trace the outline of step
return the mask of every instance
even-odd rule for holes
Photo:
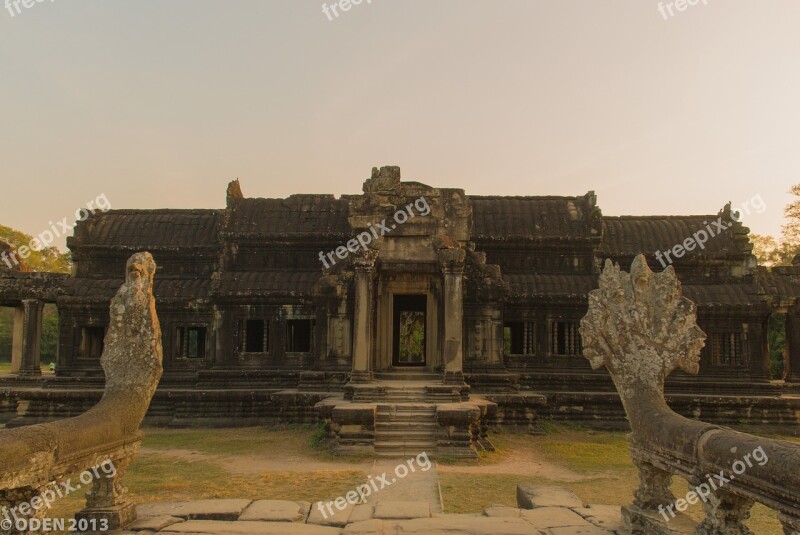
[[[374,436],[374,443],[401,442],[432,442],[436,440],[431,431],[404,431],[402,432],[376,432]]]
[[[419,421],[376,421],[375,426],[376,430],[385,428],[394,429],[412,429],[416,428],[425,429],[436,429],[437,426],[435,421],[427,421],[423,422]]]

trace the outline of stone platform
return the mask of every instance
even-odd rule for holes
[[[497,416],[497,404],[480,397],[470,395],[467,385],[445,385],[440,382],[385,380],[379,380],[366,383],[351,383],[345,386],[345,394],[332,396],[317,403],[315,407],[321,418],[325,420],[328,437],[334,440],[337,452],[360,454],[366,453],[389,457],[416,455],[424,452],[431,456],[443,456],[463,458],[476,458],[480,451],[493,451],[494,447],[488,437],[489,422]]]
[[[350,505],[344,510],[332,516],[324,517],[317,506],[306,502],[267,500],[254,501],[233,499],[149,504],[138,505],[139,519],[123,533],[178,535],[195,534],[248,535],[252,534],[275,535],[564,535],[623,535],[620,508],[616,506],[593,505],[585,507],[570,501],[527,509],[498,506],[488,507],[483,513],[469,514],[443,514],[433,512],[428,502],[380,501],[374,504]]]

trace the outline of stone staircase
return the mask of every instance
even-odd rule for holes
[[[416,455],[426,451],[431,454],[436,451],[436,405],[423,403],[405,402],[401,403],[378,403],[375,426],[374,450],[377,455],[396,457]]]

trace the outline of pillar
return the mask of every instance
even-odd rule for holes
[[[20,307],[15,310],[14,319],[12,357],[12,364],[11,373],[16,374],[21,377],[36,377],[41,376],[40,359],[40,349],[44,303],[36,300],[23,300]]]
[[[785,364],[784,379],[788,382],[800,382],[800,309],[800,304],[788,310],[786,316],[786,330],[785,328],[787,358],[785,358]]]
[[[375,256],[368,252],[362,256],[354,259],[356,276],[355,277],[354,324],[353,341],[353,359],[351,382],[368,382],[372,379],[373,346],[373,279]]]
[[[443,358],[445,367],[444,382],[448,384],[463,384],[463,281],[464,263],[466,252],[460,249],[443,249],[438,252],[439,260],[444,279],[443,305],[444,319],[444,351]]]

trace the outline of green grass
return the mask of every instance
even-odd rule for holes
[[[0,362],[0,376],[9,374],[11,371],[11,362]],[[47,364],[42,364],[41,369],[43,374],[52,374],[49,369],[49,363]]]
[[[634,490],[639,486],[638,473],[628,454],[627,432],[597,432],[570,425],[548,424],[546,436],[535,436],[508,434],[490,435],[498,451],[498,460],[506,457],[516,448],[526,448],[542,459],[588,478],[581,481],[560,481],[526,475],[439,472],[440,482],[446,513],[476,513],[493,504],[516,507],[516,485],[521,484],[543,484],[569,488],[585,503],[620,505],[632,503]],[[757,503],[752,510],[748,526],[758,535],[782,535],[782,530],[774,512]],[[684,497],[688,491],[688,482],[675,477],[672,488],[675,497]],[[702,520],[704,512],[700,504],[690,507],[686,513],[695,520]]]
[[[266,428],[166,430],[146,428],[143,446],[147,450],[131,466],[123,480],[135,503],[214,498],[277,499],[316,501],[328,501],[362,484],[367,478],[367,473],[352,463],[362,462],[364,458],[337,458],[326,448],[318,426],[278,426]],[[571,489],[586,503],[620,505],[632,503],[632,492],[638,485],[638,475],[628,456],[626,433],[592,431],[573,426],[550,424],[546,436],[499,432],[490,435],[498,451],[469,461],[451,459],[438,462],[453,467],[481,467],[482,472],[439,471],[445,510],[449,513],[476,513],[493,504],[516,506],[516,486],[521,483],[556,485]],[[232,459],[243,456],[274,457],[275,451],[290,452],[291,456],[316,463],[336,460],[336,464],[296,472],[286,471],[280,466],[274,472],[246,474],[234,473],[213,459],[217,456]],[[580,481],[553,480],[527,473],[511,474],[484,473],[493,465],[513,460],[522,450],[568,473],[582,477]],[[781,535],[782,531],[772,511],[758,505],[753,508],[749,527],[758,535]],[[56,503],[50,516],[68,518],[84,506],[82,494],[77,493]],[[685,496],[688,489],[686,481],[676,478],[672,489],[677,497]],[[703,509],[695,504],[686,513],[697,520],[703,517]],[[199,453],[196,460],[189,454],[174,450],[186,450]]]

